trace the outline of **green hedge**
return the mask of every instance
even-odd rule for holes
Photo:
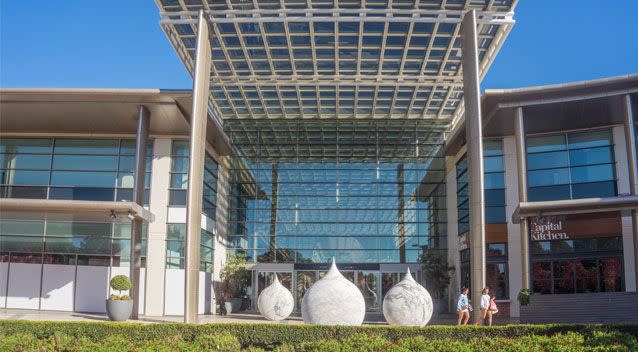
[[[451,339],[459,341],[468,341],[474,338],[495,338],[500,337],[515,338],[534,335],[539,336],[549,336],[574,332],[588,337],[596,332],[616,332],[638,337],[638,324],[612,325],[561,324],[557,325],[513,325],[489,327],[475,326],[458,327],[452,326],[429,326],[422,328],[392,327],[386,326],[364,326],[360,327],[269,324],[208,324],[158,323],[154,324],[90,322],[38,322],[5,320],[0,322],[0,335],[28,334],[38,339],[47,339],[56,334],[62,334],[76,338],[82,337],[96,341],[115,335],[125,336],[131,342],[172,338],[177,336],[185,341],[192,341],[201,335],[212,335],[227,334],[237,337],[242,346],[254,346],[270,348],[284,344],[294,345],[315,341],[331,339],[342,340],[357,334],[374,335],[392,341],[415,337],[421,337],[427,340],[444,339]]]

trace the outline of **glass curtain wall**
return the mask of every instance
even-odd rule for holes
[[[173,140],[171,152],[172,159],[171,170],[171,180],[169,192],[169,205],[174,206],[185,206],[187,202],[188,176],[189,166],[189,140]],[[202,212],[211,219],[215,220],[216,213],[217,195],[218,164],[210,154],[206,151],[205,156]]]
[[[535,201],[586,198],[595,197],[612,197],[617,195],[614,150],[612,134],[610,129],[597,130],[527,137],[527,155],[528,177],[529,201]]]
[[[45,220],[23,220],[1,219],[0,224],[0,261],[19,263],[32,263],[103,266],[126,267],[130,265],[130,248],[131,222],[107,222],[69,221]],[[145,267],[147,227],[144,223],[142,230],[142,263]]]
[[[184,262],[185,244],[186,224],[180,223],[175,223],[171,224],[167,224],[167,230],[166,263],[166,268],[175,269],[184,269],[185,261]],[[211,272],[213,271],[213,263],[214,235],[210,232],[202,229],[200,239],[200,271]]]
[[[135,143],[135,139],[80,139],[58,138],[1,138],[0,143],[0,197],[7,198],[53,199],[115,201],[131,201],[133,197]],[[148,204],[151,166],[153,155],[152,142],[149,142],[146,161],[145,204]]]
[[[246,253],[250,262],[326,263],[334,256],[340,263],[415,263],[424,248],[439,250],[445,259],[446,233],[444,179],[443,135],[447,125],[435,122],[408,120],[318,120],[308,121],[258,120],[244,121],[227,121],[225,126],[238,154],[231,163],[231,197],[229,245],[231,250]]]

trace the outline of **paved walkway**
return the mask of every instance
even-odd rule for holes
[[[90,322],[109,321],[105,314],[82,313],[76,312],[45,311],[33,310],[11,309],[0,309],[0,320],[18,320],[41,321],[84,322]],[[257,313],[242,313],[224,316],[214,315],[200,315],[197,322],[201,324],[210,323],[256,323],[287,324],[291,325],[298,324],[304,324],[300,316],[292,316],[288,319],[281,322],[275,322],[267,320],[262,317]],[[138,322],[145,323],[157,323],[182,322],[183,318],[179,316],[160,317],[142,316]],[[428,325],[452,325],[456,323],[456,316],[449,314],[445,314],[433,318]],[[387,325],[379,314],[366,317],[365,325]],[[514,324],[519,322],[514,318],[505,320],[501,319],[495,319],[495,324]]]

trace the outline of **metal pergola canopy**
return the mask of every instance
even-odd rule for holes
[[[455,120],[462,114],[463,76],[461,68],[460,27],[464,13],[474,8],[477,12],[479,63],[480,75],[484,76],[514,24],[513,13],[517,0],[403,0],[374,1],[227,0],[156,0],[161,16],[160,24],[189,72],[193,75],[198,11],[203,9],[209,22],[211,45],[210,105],[215,116],[226,119],[366,118],[403,118]]]

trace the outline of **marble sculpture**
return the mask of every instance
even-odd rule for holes
[[[365,314],[365,304],[363,296],[357,287],[340,273],[333,258],[332,264],[329,270],[323,278],[318,281],[307,290],[304,296],[302,304],[302,315],[304,323],[309,324],[336,325],[362,325]]]
[[[266,318],[270,320],[278,321],[286,319],[292,313],[294,306],[294,300],[290,291],[280,283],[276,274],[274,274],[274,281],[259,294],[257,304],[259,312]]]
[[[408,267],[408,270],[404,278],[389,290],[383,300],[383,313],[387,321],[390,325],[411,326],[425,326],[431,318],[433,313],[433,303],[430,295],[426,289],[414,280]]]

